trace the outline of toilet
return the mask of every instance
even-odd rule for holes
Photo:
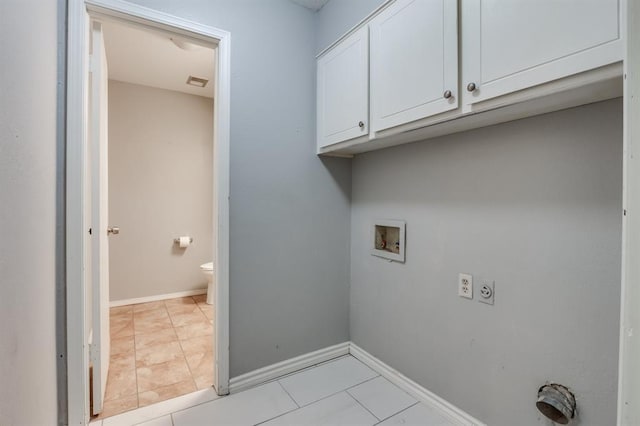
[[[209,262],[201,265],[200,267],[202,272],[206,276],[208,284],[207,291],[207,296],[206,303],[211,305],[215,305],[215,290],[214,285],[213,266],[213,262]]]

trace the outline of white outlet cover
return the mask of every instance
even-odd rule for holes
[[[458,281],[458,296],[466,298],[473,299],[473,279],[472,275],[468,274],[460,273]]]

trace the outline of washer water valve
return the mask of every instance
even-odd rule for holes
[[[562,385],[554,383],[547,383],[539,389],[536,406],[541,413],[554,422],[560,424],[568,424],[571,419],[573,419],[576,413],[576,402],[575,397],[571,391],[566,387]]]

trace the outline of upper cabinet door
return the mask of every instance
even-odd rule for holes
[[[368,136],[368,106],[369,102],[368,89],[368,72],[369,58],[368,27],[363,27],[345,39],[319,59],[317,65],[317,142],[319,148],[362,136]]]
[[[623,58],[623,46],[621,40],[619,0],[462,0],[462,27],[463,103],[471,104],[619,61]]]
[[[398,0],[370,22],[371,48],[370,52],[371,68],[371,109],[372,131],[378,131],[414,121],[457,108],[458,104],[458,48],[457,25],[457,0]]]

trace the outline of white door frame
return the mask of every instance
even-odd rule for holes
[[[229,162],[230,140],[230,32],[190,21],[121,0],[69,0],[68,8],[67,59],[67,116],[66,159],[67,163],[66,180],[66,264],[67,272],[66,287],[67,309],[68,421],[70,425],[85,425],[89,419],[88,347],[86,340],[86,300],[84,270],[84,234],[89,229],[84,222],[84,188],[85,148],[88,141],[87,129],[88,57],[88,32],[89,16],[100,15],[123,20],[197,39],[217,48],[215,81],[214,134],[214,218],[215,223],[214,266],[216,285],[215,328],[215,386],[218,394],[227,394],[229,390]]]
[[[640,147],[640,124],[637,119],[640,114],[640,3],[636,1],[627,1],[622,3],[625,11],[622,29],[625,33],[626,49],[624,64],[624,133],[623,161],[623,206],[622,273],[618,394],[618,407],[617,426],[638,425],[640,421]]]

